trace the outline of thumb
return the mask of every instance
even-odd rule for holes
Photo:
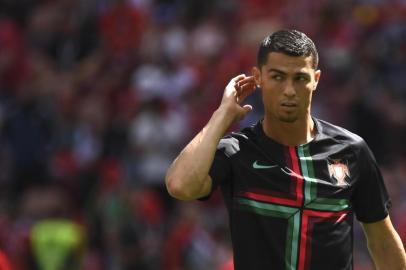
[[[252,111],[252,106],[250,105],[244,105],[241,109],[240,107],[239,113],[237,117],[236,121],[239,121],[243,119],[248,113]]]
[[[244,105],[243,108],[244,112],[243,113],[244,117],[246,115],[253,110],[253,107],[251,105],[247,104],[248,105]]]

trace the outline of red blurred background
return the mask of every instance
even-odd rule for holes
[[[169,198],[164,187],[164,174],[171,161],[185,144],[202,128],[220,101],[223,89],[230,78],[242,72],[248,74],[255,63],[257,48],[263,37],[280,28],[295,28],[308,34],[318,46],[322,76],[313,106],[314,115],[342,126],[361,135],[373,150],[384,175],[393,203],[391,217],[405,244],[406,241],[406,89],[406,2],[401,0],[321,0],[317,1],[213,0],[32,0],[13,1],[0,0],[0,270],[32,269],[45,270],[70,269],[97,270],[121,269],[218,270],[232,269],[227,214],[218,195],[205,203],[182,203]],[[359,226],[355,230],[355,270],[373,269]],[[257,93],[247,101],[254,105],[254,110],[236,129],[256,121],[261,115],[261,102]]]

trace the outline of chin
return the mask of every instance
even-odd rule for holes
[[[282,122],[289,123],[293,123],[297,121],[298,117],[296,116],[280,116],[279,119]]]

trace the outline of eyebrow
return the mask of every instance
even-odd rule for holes
[[[274,72],[277,73],[281,74],[286,75],[286,72],[284,72],[278,69],[273,68],[269,68],[271,69],[268,69],[268,73]],[[308,73],[304,72],[296,72],[295,75],[310,76]]]
[[[286,73],[280,70],[274,68],[270,68],[269,70],[268,68],[268,73],[274,72],[277,73],[286,74]]]

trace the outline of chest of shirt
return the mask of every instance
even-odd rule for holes
[[[349,206],[351,196],[359,176],[356,157],[349,147],[342,146],[328,147],[308,144],[303,146],[293,147],[281,147],[273,149],[266,149],[262,147],[242,147],[240,154],[234,158],[232,163],[233,179],[233,196],[247,198],[260,201],[266,201],[299,207],[314,203],[326,202],[337,203],[344,203]]]

